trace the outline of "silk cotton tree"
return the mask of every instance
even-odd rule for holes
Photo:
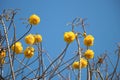
[[[93,80],[97,79],[106,80],[119,80],[120,78],[120,72],[118,71],[120,52],[120,46],[118,43],[118,50],[117,48],[115,52],[117,55],[117,59],[115,63],[112,62],[110,57],[107,52],[101,55],[96,58],[94,55],[97,54],[92,50],[91,46],[94,46],[94,42],[95,40],[94,35],[90,34],[86,31],[86,28],[87,24],[85,24],[85,19],[79,17],[75,18],[72,22],[68,23],[68,26],[71,26],[71,30],[64,32],[63,36],[63,40],[64,40],[66,44],[62,51],[54,58],[52,58],[50,54],[47,51],[47,49],[43,49],[44,45],[45,44],[41,41],[44,41],[45,38],[43,39],[41,34],[37,32],[33,34],[34,33],[31,33],[32,29],[35,26],[40,24],[41,20],[40,16],[36,14],[30,14],[30,17],[26,19],[27,18],[24,19],[25,23],[22,25],[26,25],[25,28],[26,31],[19,37],[17,37],[17,31],[16,31],[18,27],[15,23],[15,18],[20,10],[18,9],[6,9],[8,10],[3,10],[3,11],[0,15],[0,66],[0,79],[3,80],[37,80],[73,80],[73,79],[77,80],[81,80],[84,78],[81,76],[85,76],[87,80]],[[72,46],[73,42],[75,45],[75,51],[70,52],[72,53],[74,52],[74,55],[66,59],[66,57],[71,53],[68,53],[70,49],[69,47]],[[110,66],[112,66],[112,68],[111,72],[107,71]],[[74,29],[77,28],[80,27],[81,31]],[[83,73],[83,69],[87,71]],[[26,48],[25,44],[26,45],[28,46]],[[80,45],[83,44],[85,45]]]

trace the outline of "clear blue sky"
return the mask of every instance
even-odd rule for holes
[[[41,23],[37,26],[35,26],[31,32],[32,33],[40,33],[43,37],[43,48],[46,50],[54,57],[64,48],[65,44],[64,40],[63,39],[63,35],[65,31],[69,31],[70,30],[70,26],[66,26],[67,23],[72,21],[75,17],[87,18],[87,21],[85,21],[91,25],[87,26],[87,32],[95,36],[95,43],[93,47],[92,48],[95,52],[95,54],[96,56],[101,54],[102,53],[106,50],[112,53],[116,48],[116,43],[120,42],[120,0],[0,0],[0,14],[3,9],[13,8],[14,9],[18,8],[21,9],[18,14],[16,19],[16,23],[19,23],[19,18],[27,18],[32,14],[34,13],[39,15],[41,18]],[[19,24],[18,26],[17,26],[19,30],[18,33],[21,33],[18,35],[22,35],[21,32],[23,31],[25,31],[21,29],[25,26]],[[72,46],[74,43],[71,44],[71,45]],[[82,39],[81,42],[82,44]]]

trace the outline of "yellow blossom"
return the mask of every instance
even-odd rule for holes
[[[87,35],[84,39],[84,44],[87,46],[92,46],[94,42],[94,37],[91,35]]]
[[[29,23],[33,25],[36,25],[40,23],[40,17],[38,15],[34,14],[30,16],[29,19]]]
[[[76,37],[75,33],[71,31],[67,32],[65,32],[64,35],[64,40],[68,43],[70,43],[74,41]]]
[[[88,63],[86,59],[82,58],[80,60],[81,68],[86,68]]]
[[[22,46],[21,42],[17,41],[19,42],[17,42],[14,44],[12,45],[15,46]]]
[[[86,59],[82,58],[81,58],[79,63],[79,61],[75,61],[72,65],[72,66],[74,69],[78,69],[87,67],[87,63],[88,64]]]
[[[26,58],[31,58],[34,54],[34,48],[32,47],[28,47],[24,50],[24,54]]]
[[[88,49],[84,54],[85,58],[88,59],[92,59],[94,57],[94,53],[93,50]]]
[[[6,57],[6,52],[4,51],[3,50],[0,54],[0,59]]]
[[[23,49],[21,42],[15,42],[17,43],[13,44],[11,48],[13,52],[15,52],[17,54],[22,53]]]
[[[30,34],[25,37],[25,41],[26,43],[31,45],[34,44],[35,40],[34,36],[31,34]]]
[[[15,43],[15,45],[20,46],[22,46],[21,41],[20,43],[19,41]]]
[[[72,65],[73,68],[75,69],[79,69],[80,68],[79,61],[75,61]]]
[[[37,43],[42,42],[42,36],[40,34],[36,34],[35,36],[34,34],[35,42],[33,43]]]

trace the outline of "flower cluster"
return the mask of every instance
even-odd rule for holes
[[[91,35],[87,35],[84,39],[84,44],[87,46],[92,46],[94,42],[94,37]]]
[[[28,34],[25,38],[26,45],[27,44],[32,45],[42,42],[42,36],[39,34]],[[32,47],[28,47],[24,50],[24,54],[26,58],[31,58],[34,54],[34,48]]]
[[[34,36],[35,39],[34,44],[36,43],[38,43],[42,42],[42,36],[39,34],[37,34],[35,35]]]
[[[94,57],[94,53],[93,50],[88,49],[88,51],[87,49],[85,53],[84,54],[85,58],[88,59],[92,59]]]
[[[65,42],[70,43],[74,41],[76,37],[75,33],[71,31],[67,32],[64,33],[64,38]]]
[[[89,60],[93,58],[94,58],[94,51],[90,49],[88,49],[88,47],[93,46],[94,41],[94,37],[91,35],[87,35],[85,31],[82,35],[84,38],[84,45],[87,46],[87,50],[85,51],[83,55],[85,55],[83,57],[85,58],[81,58],[80,61],[75,61],[72,65],[73,68],[76,69],[83,68],[87,67],[88,61]]]
[[[87,60],[83,58],[80,59],[81,64],[81,68],[86,68],[88,64]]]
[[[34,48],[32,47],[28,47],[24,50],[24,54],[26,58],[31,58],[34,54]]]
[[[38,15],[34,14],[30,16],[29,19],[29,23],[32,25],[36,25],[40,23],[40,17]]]
[[[23,49],[21,42],[15,42],[17,43],[13,44],[11,48],[13,52],[16,52],[14,53],[18,54],[22,53],[22,50],[24,53],[25,57],[27,58],[31,58],[34,54],[34,48],[32,47],[27,47],[24,51],[23,51]],[[39,34],[27,34],[29,35],[25,36],[25,43],[30,45],[31,46],[38,43],[42,42],[42,36]],[[28,22],[29,20],[29,24],[34,25],[36,25],[40,23],[40,17],[38,15],[34,14],[32,14],[29,18]],[[2,54],[0,54],[0,55],[4,55]]]
[[[0,54],[0,64],[4,64],[5,62],[4,58],[6,57],[6,52],[5,51],[1,51]]]
[[[81,64],[80,63],[79,61],[75,61],[72,65],[73,68],[75,69],[79,69]]]
[[[84,45],[88,47],[93,46],[94,41],[94,37],[91,35],[86,35],[86,37],[84,37]],[[94,58],[94,51],[89,49],[87,49],[84,54],[85,58],[89,60],[90,59]]]
[[[30,34],[26,36],[25,39],[26,44],[30,44],[31,45],[42,42],[42,36],[39,34]]]
[[[35,39],[33,35],[31,34],[30,34],[26,36],[25,39],[26,44],[28,44],[33,45],[35,41]]]
[[[15,42],[17,43],[13,44],[11,48],[13,52],[16,52],[14,53],[18,54],[22,53],[23,49],[21,42]]]
[[[72,67],[75,69],[85,68],[88,64],[87,60],[83,58],[81,58],[80,61],[77,61],[72,64]]]
[[[30,58],[34,55],[34,51],[35,51],[33,47],[30,47],[33,45],[38,43],[42,42],[42,36],[39,34],[27,34],[29,35],[25,36],[25,40],[26,44],[32,45],[29,47],[28,47],[24,50],[24,54],[26,58]],[[29,23],[32,25],[36,25],[40,23],[40,17],[38,15],[34,14],[32,14],[29,18]]]

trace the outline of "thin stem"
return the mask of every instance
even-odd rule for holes
[[[81,58],[81,56],[82,52],[81,54],[80,42],[78,38],[78,37],[77,35],[76,39],[78,47],[78,49],[79,61]],[[78,80],[81,80],[81,67],[78,72]],[[81,65],[79,62],[79,67]]]
[[[10,47],[12,47],[12,45],[21,40],[24,36],[28,34],[32,28],[32,25],[30,25],[30,27],[28,31],[26,33],[13,43],[12,43]],[[29,26],[29,25],[30,24],[26,25]]]
[[[12,75],[12,79],[15,80],[15,76],[13,66],[12,60],[10,52],[10,48],[8,39],[8,35],[6,29],[5,23],[4,23],[3,19],[1,19],[2,25],[4,29],[5,39],[6,37],[6,42],[8,50],[8,53],[10,64],[11,71]]]
[[[13,20],[12,20],[13,23],[13,29],[14,29],[14,37],[13,37],[14,41],[16,41],[16,27]],[[12,59],[12,63],[14,63],[14,56],[15,56],[15,52],[13,52],[13,59]],[[16,45],[14,46],[14,51],[15,51],[16,48],[15,48]],[[14,64],[13,65],[14,65]]]
[[[67,68],[71,66],[73,62],[72,62],[69,64],[66,67],[59,71],[59,72],[57,72],[56,74],[54,74],[54,77],[55,75],[59,74],[64,71]],[[67,61],[64,63],[68,62],[72,60],[74,61],[76,59],[77,55]],[[74,60],[73,59],[74,59]],[[62,65],[61,66],[62,66]]]
[[[63,57],[62,55],[59,59],[58,65],[56,65],[54,69],[51,73],[49,80],[51,80],[52,79],[55,72],[56,70],[57,72],[57,70],[60,66],[61,62],[62,63],[66,53],[66,50],[64,54],[63,55]]]
[[[91,66],[89,61],[88,60],[89,70],[89,74],[90,80],[92,80],[92,71]]]
[[[119,61],[119,57],[120,57],[118,52],[118,56],[116,64],[114,70],[112,74],[111,80],[113,79],[114,75],[116,72],[118,65]]]
[[[42,75],[37,78],[40,79],[45,75],[45,74],[48,69],[60,58],[64,53],[67,49],[69,45],[68,43],[65,48],[59,56],[52,62],[42,74]]]
[[[87,80],[90,80],[89,68],[89,65],[87,65]]]
[[[97,71],[99,75],[101,80],[104,80],[100,72],[100,71],[97,70]]]
[[[48,53],[46,53],[47,56],[50,63],[51,64],[52,63],[52,59],[50,57]],[[62,74],[58,74],[58,75],[60,78],[64,76]],[[53,63],[52,67],[55,68],[55,65]],[[56,72],[58,72],[57,70]]]
[[[12,18],[11,16],[11,21],[8,27],[8,32],[13,22],[14,18],[16,14],[13,10]],[[5,34],[1,43],[2,45],[4,43],[5,39]]]
[[[27,68],[35,75],[35,72],[27,65],[26,64],[28,63],[25,64],[15,57],[16,60],[22,64],[20,65],[22,65]]]

